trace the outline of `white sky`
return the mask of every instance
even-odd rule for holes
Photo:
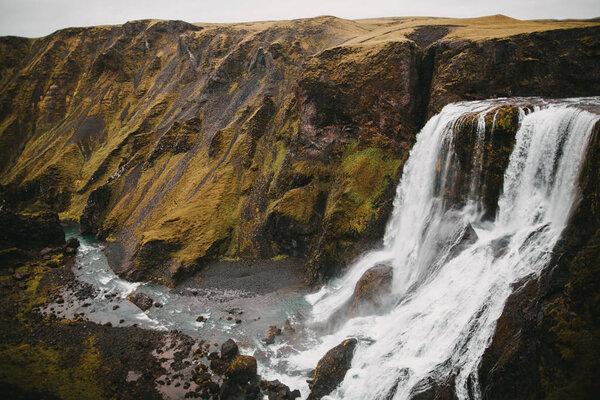
[[[13,35],[36,37],[47,35],[58,29],[75,26],[119,24],[132,20],[149,18],[178,19],[190,22],[234,22],[290,19],[329,15],[350,19],[390,16],[427,16],[472,17],[501,14],[520,19],[541,19],[592,18],[600,16],[600,0],[389,0],[257,0],[253,1],[233,0],[26,0],[0,0],[0,36]]]

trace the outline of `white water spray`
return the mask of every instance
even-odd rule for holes
[[[553,248],[568,220],[570,210],[576,197],[577,178],[593,126],[600,119],[598,115],[582,110],[579,105],[600,107],[600,97],[547,102],[536,99],[514,99],[458,103],[447,106],[423,128],[404,168],[402,181],[397,190],[393,214],[386,230],[383,249],[367,253],[347,270],[346,275],[307,298],[313,306],[312,321],[320,324],[336,318],[351,298],[355,285],[365,271],[378,264],[385,263],[393,267],[394,277],[388,310],[383,314],[349,318],[335,333],[320,337],[314,347],[288,358],[290,369],[309,369],[329,349],[348,337],[358,337],[359,341],[351,367],[341,385],[331,396],[338,399],[406,399],[426,388],[425,379],[442,380],[454,374],[457,394],[460,399],[480,397],[477,381],[477,370],[482,355],[491,340],[496,323],[515,282],[539,275],[548,262]],[[453,134],[467,116],[478,114],[473,166],[482,164],[486,116],[501,104],[536,105],[521,109],[520,126],[507,169],[495,221],[482,224],[480,183],[482,178],[474,167],[468,194],[460,210],[444,199],[444,190],[452,189],[454,169]],[[475,227],[478,237],[458,252],[454,251],[471,224]]]

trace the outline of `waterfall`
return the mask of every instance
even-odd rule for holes
[[[392,290],[383,313],[344,319],[307,349],[290,357],[288,362],[297,368],[313,367],[326,351],[349,336],[360,339],[351,366],[341,386],[329,396],[338,399],[406,399],[427,387],[425,382],[454,377],[457,396],[461,399],[481,397],[477,382],[477,370],[481,358],[492,337],[496,322],[515,283],[527,277],[536,278],[548,263],[552,250],[568,220],[570,210],[577,196],[577,178],[593,126],[600,118],[597,114],[584,110],[585,106],[600,106],[600,98],[547,101],[536,99],[508,99],[457,103],[446,106],[439,114],[430,119],[420,133],[404,167],[402,180],[397,189],[393,213],[387,227],[382,248],[368,252],[347,269],[347,273],[306,298],[312,305],[311,322],[316,325],[337,319],[352,296],[356,284],[365,271],[383,262],[393,268]],[[482,176],[478,175],[484,154],[482,148],[485,137],[485,117],[489,115],[496,123],[496,114],[490,114],[502,104],[520,105],[520,120],[514,146],[504,176],[503,188],[494,221],[484,221],[481,197]],[[456,168],[454,134],[466,119],[475,115],[477,119],[471,170],[463,203],[445,200],[444,193],[455,188]],[[454,251],[472,225],[478,237]]]

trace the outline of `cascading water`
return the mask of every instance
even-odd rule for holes
[[[537,276],[547,264],[554,246],[566,224],[576,193],[576,184],[581,162],[593,128],[600,116],[584,110],[581,106],[600,106],[600,97],[547,102],[537,99],[513,99],[458,103],[447,106],[423,128],[404,168],[402,180],[397,190],[393,214],[386,231],[383,248],[366,254],[349,268],[345,276],[307,297],[312,306],[311,322],[319,326],[338,318],[351,298],[357,282],[368,269],[383,263],[393,267],[392,291],[386,300],[387,309],[378,315],[357,316],[337,324],[334,332],[320,337],[306,349],[286,359],[287,370],[309,370],[326,351],[349,337],[360,338],[351,366],[341,385],[330,397],[342,399],[405,399],[426,388],[427,377],[435,381],[455,376],[456,392],[460,399],[480,397],[476,373],[482,354],[490,341],[497,321],[514,284],[524,278]],[[471,168],[470,184],[462,203],[447,201],[444,194],[453,189],[455,175],[454,134],[468,116],[477,115],[477,131],[472,161],[474,166],[482,166],[485,129],[485,117],[502,104],[521,105],[520,125],[504,179],[504,184],[494,221],[483,222],[480,168]],[[465,237],[472,226],[478,236],[465,244]],[[299,380],[291,378],[287,382],[298,385]]]

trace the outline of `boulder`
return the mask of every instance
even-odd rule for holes
[[[351,364],[357,342],[355,338],[345,340],[337,346],[328,351],[320,360],[317,365],[314,376],[314,381],[309,395],[307,400],[317,400],[331,393],[343,380]]]
[[[281,329],[274,325],[272,325],[271,327],[270,325],[268,332],[267,331],[267,336],[264,340],[264,341],[267,345],[274,344],[276,336],[281,335],[282,332]]]
[[[293,400],[301,396],[300,391],[296,390],[291,391],[289,387],[278,380],[268,381],[264,380],[260,382],[260,387],[265,395],[266,394],[269,400]]]
[[[75,237],[70,237],[67,241],[63,249],[64,254],[69,255],[75,255],[77,252],[78,247],[79,249],[80,244],[79,240]]]
[[[384,264],[378,264],[365,272],[356,284],[349,310],[349,315],[355,315],[359,313],[376,312],[382,307],[382,298],[390,293],[391,289],[393,274],[393,269],[390,265]]]
[[[224,343],[222,344],[221,349],[221,358],[226,359],[232,359],[236,357],[239,353],[239,349],[237,343],[231,339],[229,339]]]
[[[226,370],[225,375],[231,380],[240,383],[245,383],[255,378],[257,373],[257,362],[255,358],[251,356],[243,355],[237,355]]]
[[[132,294],[127,297],[128,300],[134,304],[143,311],[145,311],[152,307],[153,303],[153,301],[150,297],[145,294],[140,292],[135,292],[137,293]]]

